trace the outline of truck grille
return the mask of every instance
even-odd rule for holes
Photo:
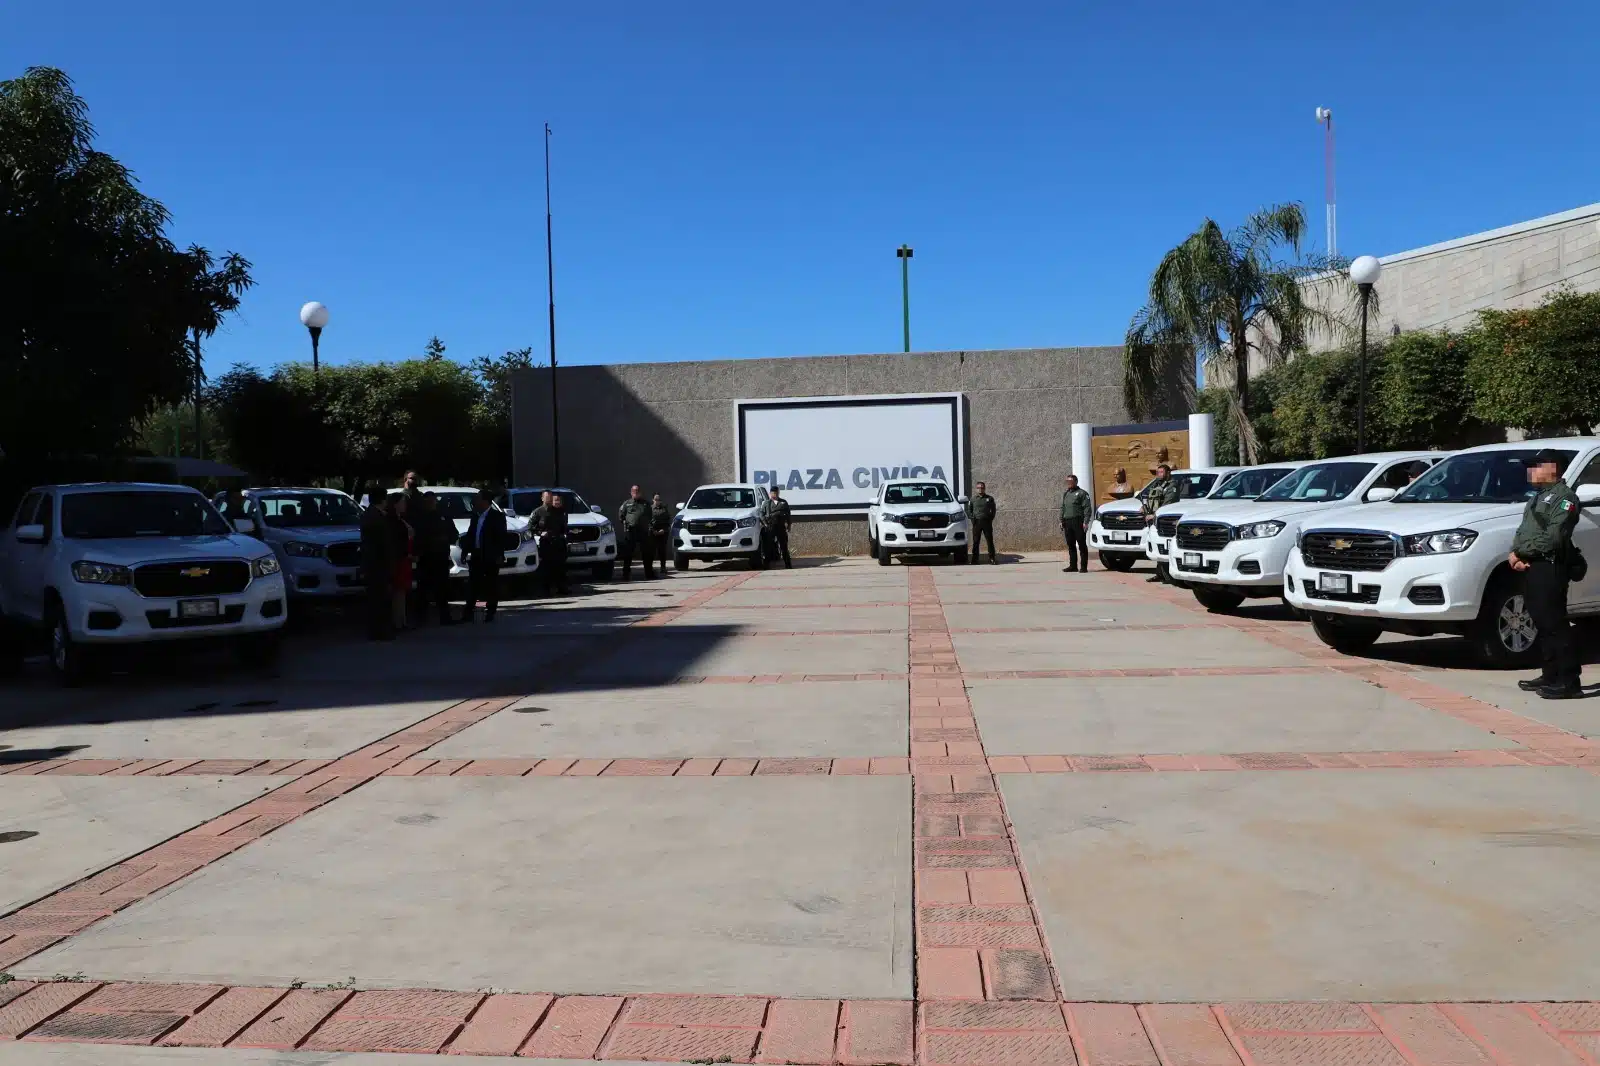
[[[1160,537],[1167,538],[1175,535],[1181,516],[1172,514],[1158,516],[1155,525],[1157,533]]]
[[[356,567],[360,565],[361,557],[361,546],[359,541],[349,541],[329,545],[326,550],[327,558],[332,566],[342,568]]]
[[[732,533],[735,528],[735,521],[726,519],[692,519],[685,524],[690,534],[725,534]]]
[[[1232,528],[1224,524],[1198,522],[1184,523],[1180,522],[1176,529],[1176,544],[1179,549],[1216,551],[1223,548],[1232,540]]]
[[[197,561],[148,564],[135,568],[133,576],[134,589],[143,597],[157,598],[236,594],[243,591],[250,583],[250,566],[248,562],[237,560],[201,560]]]
[[[517,552],[521,545],[520,533],[508,530],[502,537],[502,552],[507,553]]]
[[[600,527],[595,525],[569,525],[567,531],[567,540],[574,542],[591,542],[600,539]]]
[[[1124,530],[1142,530],[1145,524],[1143,511],[1114,511],[1112,512],[1102,512],[1098,518],[1104,529]]]
[[[949,514],[924,513],[900,515],[900,524],[906,529],[945,528],[951,523]]]
[[[1376,572],[1384,570],[1395,558],[1396,548],[1394,539],[1386,535],[1368,533],[1320,532],[1304,533],[1301,538],[1301,554],[1306,565],[1317,568],[1350,571]]]

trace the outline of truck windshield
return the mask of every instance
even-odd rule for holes
[[[143,537],[225,536],[232,532],[208,501],[195,493],[152,491],[121,491],[97,493],[76,493],[63,496],[61,507],[62,533],[69,539],[113,539]]]
[[[273,528],[350,525],[360,524],[361,512],[352,499],[340,493],[294,493],[255,497],[265,525]]]
[[[753,489],[735,488],[699,488],[693,493],[687,503],[687,509],[748,509],[756,506],[755,495]]]
[[[1284,476],[1292,472],[1292,468],[1282,467],[1269,467],[1238,471],[1228,476],[1212,493],[1208,498],[1213,499],[1254,499],[1258,497]]]
[[[512,491],[509,495],[510,511],[519,516],[528,516],[541,505],[542,500],[541,493],[546,490],[538,488]],[[557,490],[554,494],[560,496],[568,513],[575,514],[589,513],[589,505],[577,494],[568,490]]]
[[[1525,463],[1537,453],[1538,449],[1505,449],[1491,451],[1459,454],[1445,459],[1415,481],[1394,499],[1398,503],[1522,503],[1536,494],[1536,487],[1528,482]],[[1562,468],[1569,466],[1576,455],[1575,451],[1559,450]]]
[[[951,502],[952,497],[947,487],[938,481],[926,483],[891,485],[886,488],[884,502],[888,504],[910,504],[944,502]]]
[[[1263,501],[1287,501],[1324,502],[1341,500],[1350,495],[1376,464],[1369,462],[1329,462],[1309,465],[1294,471],[1272,486],[1258,498]]]
[[[1179,489],[1179,500],[1195,499],[1205,497],[1217,479],[1218,475],[1214,473],[1188,473],[1180,474],[1174,473],[1172,479]]]

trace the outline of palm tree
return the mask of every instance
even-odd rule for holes
[[[1130,411],[1141,417],[1149,415],[1165,385],[1176,378],[1187,381],[1195,355],[1213,379],[1226,386],[1229,403],[1228,417],[1236,431],[1241,465],[1258,462],[1258,443],[1247,409],[1251,351],[1260,353],[1270,365],[1305,347],[1308,332],[1318,328],[1332,331],[1344,323],[1307,291],[1341,278],[1340,263],[1318,254],[1301,254],[1306,225],[1300,204],[1271,205],[1249,216],[1242,225],[1227,234],[1210,218],[1179,245],[1166,253],[1151,279],[1148,301],[1132,320],[1125,339],[1124,394]],[[1274,257],[1279,248],[1291,253],[1289,261]]]
[[[237,310],[244,292],[254,284],[249,261],[236,253],[228,253],[218,266],[209,250],[193,244],[185,254],[192,269],[187,303],[188,323],[194,374],[194,405],[196,457],[201,457],[202,441],[202,391],[204,380],[201,340],[214,334],[227,314]]]

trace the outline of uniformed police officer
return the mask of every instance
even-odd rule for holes
[[[985,482],[977,482],[975,494],[969,499],[966,509],[971,523],[972,535],[970,562],[974,564],[979,562],[978,553],[981,540],[987,539],[989,562],[993,564],[997,563],[993,533],[993,523],[997,513],[997,504],[994,498],[987,494]]]
[[[774,562],[781,555],[786,568],[792,568],[788,541],[792,517],[789,503],[781,497],[779,488],[775,486],[770,490],[770,500],[762,519],[764,529],[767,533],[771,549],[770,560]]]
[[[671,523],[674,512],[663,500],[658,492],[653,495],[651,503],[651,534],[650,555],[659,565],[663,576],[667,576],[668,570],[667,564],[671,531]]]
[[[1144,519],[1147,526],[1155,522],[1157,511],[1163,506],[1179,501],[1180,496],[1178,484],[1172,479],[1170,466],[1164,463],[1158,465],[1156,469],[1157,476],[1148,488],[1143,503]],[[1147,579],[1148,584],[1168,581],[1168,577],[1166,564],[1158,562],[1156,574]]]
[[[1538,632],[1543,669],[1540,678],[1520,681],[1519,687],[1548,699],[1581,698],[1580,663],[1567,614],[1568,582],[1579,557],[1572,543],[1572,532],[1578,520],[1581,505],[1572,489],[1560,477],[1562,458],[1559,453],[1545,448],[1528,461],[1527,478],[1536,491],[1528,502],[1513,542],[1508,564],[1523,576],[1525,603]]]
[[[630,488],[630,497],[619,506],[617,522],[623,571],[622,580],[629,581],[632,557],[637,553],[642,557],[645,579],[654,579],[653,565],[650,555],[651,505],[643,496],[640,486],[635,485]]]
[[[1086,538],[1086,529],[1092,520],[1093,512],[1093,501],[1089,493],[1079,486],[1077,476],[1068,474],[1065,480],[1065,490],[1062,497],[1060,514],[1061,528],[1069,550],[1069,565],[1063,572],[1087,572],[1089,556]]]
[[[530,527],[538,538],[539,552],[539,564],[544,592],[548,595],[568,595],[568,588],[566,572],[567,557],[568,515],[563,497],[546,489],[541,495],[542,503],[530,516]]]

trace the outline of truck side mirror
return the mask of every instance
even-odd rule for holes
[[[1600,503],[1600,484],[1585,484],[1577,487],[1575,491],[1581,506],[1588,508]]]
[[[684,503],[680,501],[675,504],[675,508],[680,511],[685,507]]]
[[[602,508],[597,505],[591,505],[589,509],[592,513],[597,514],[603,514]]]
[[[1367,492],[1365,498],[1366,502],[1382,502],[1391,499],[1398,494],[1394,488],[1382,486],[1375,486]]]
[[[15,538],[18,542],[27,543],[44,543],[45,539],[44,525],[40,524],[28,524],[18,526],[15,533]]]
[[[255,531],[254,523],[252,519],[247,517],[235,518],[232,523],[236,532],[248,535],[254,535]]]

